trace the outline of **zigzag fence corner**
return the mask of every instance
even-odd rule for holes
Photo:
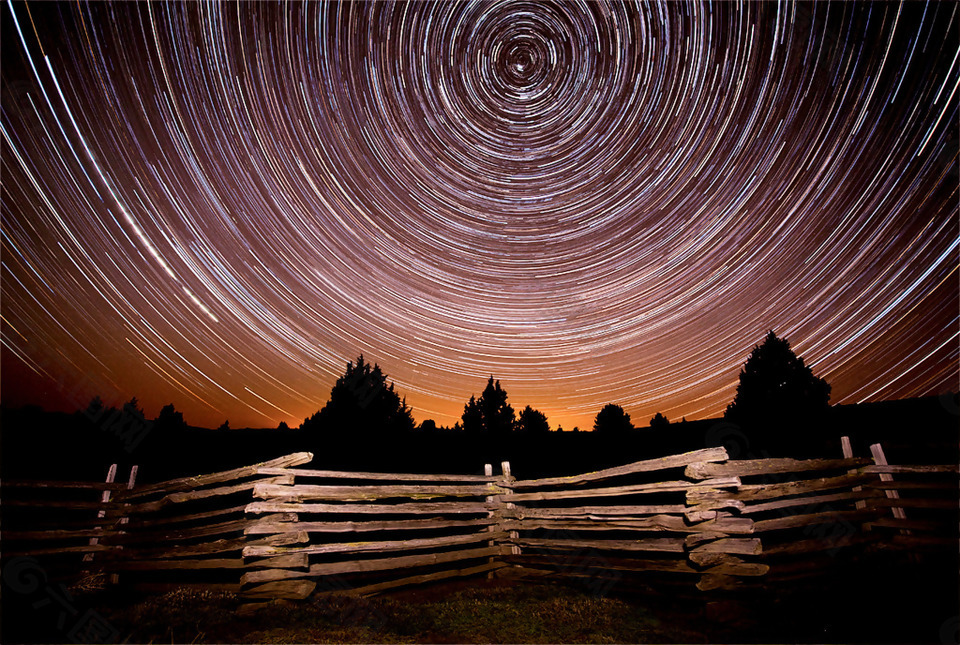
[[[709,448],[577,475],[530,480],[515,480],[506,461],[496,477],[490,464],[482,475],[346,472],[298,468],[313,459],[311,453],[298,453],[245,468],[147,485],[71,482],[4,482],[4,558],[33,557],[53,574],[74,576],[98,572],[122,584],[152,591],[189,586],[238,592],[249,599],[304,598],[313,594],[373,594],[403,586],[478,575],[532,575],[577,580],[600,594],[612,585],[677,585],[701,592],[758,588],[826,573],[849,561],[907,551],[913,561],[958,551],[958,486],[956,465],[889,466],[879,444],[871,447],[872,458],[854,458],[846,440],[843,459],[729,459],[723,448]]]

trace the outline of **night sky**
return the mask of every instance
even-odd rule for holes
[[[382,366],[421,420],[452,424],[491,374],[500,379],[516,409],[528,404],[545,412],[553,426],[588,428],[605,402],[620,403],[641,426],[659,410],[672,420],[717,417],[734,396],[739,370],[752,348],[773,328],[833,387],[832,403],[884,400],[955,391],[958,377],[958,3],[948,2],[795,4],[535,2],[244,4],[4,3],[2,14],[2,399],[5,405],[32,403],[73,411],[98,393],[110,404],[137,397],[150,417],[171,401],[193,425],[294,426],[321,407],[347,361],[361,353]]]

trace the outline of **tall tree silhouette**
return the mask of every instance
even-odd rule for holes
[[[516,421],[515,413],[512,407],[507,401],[507,394],[498,381],[491,376],[484,390],[479,398],[472,396],[465,406],[461,419],[462,423],[461,428],[467,432],[482,432],[499,437],[506,436],[514,429]]]
[[[615,404],[609,403],[602,408],[595,418],[593,432],[608,434],[624,433],[635,429],[630,419],[630,415],[620,406]]]
[[[389,382],[378,364],[370,365],[361,354],[355,363],[348,363],[345,373],[338,379],[331,391],[330,399],[320,411],[304,421],[302,428],[306,430],[321,430],[326,432],[349,433],[353,435],[380,435],[413,431],[414,422],[411,410],[395,390],[393,382]]]
[[[773,422],[790,424],[807,419],[828,409],[831,387],[824,379],[814,376],[811,369],[791,350],[788,340],[780,338],[771,330],[762,343],[754,348],[740,373],[736,396],[726,409],[724,417],[742,425],[761,425]]]
[[[517,429],[522,432],[530,434],[544,434],[549,433],[550,427],[547,418],[545,414],[527,405],[520,413],[517,424]]]
[[[475,396],[472,395],[465,406],[461,419],[461,424],[458,424],[460,429],[468,433],[475,434],[483,432],[485,430],[483,416],[480,405]]]
[[[507,401],[507,393],[501,386],[499,380],[495,381],[491,375],[479,400],[479,404],[485,429],[490,435],[500,437],[508,435],[514,428],[516,421],[514,409]]]

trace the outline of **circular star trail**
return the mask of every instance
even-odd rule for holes
[[[451,425],[490,373],[501,379],[515,405],[533,404],[556,425],[588,427],[603,403],[619,402],[642,424],[658,410],[672,419],[717,416],[733,397],[738,371],[752,347],[772,328],[832,385],[834,404],[935,394],[955,389],[958,359],[957,216],[958,17],[956,3],[717,3],[519,2],[302,4],[6,3],[3,12],[2,336],[5,402],[55,402],[75,408],[95,393],[118,399],[138,396],[150,414],[172,400],[193,424],[269,425],[298,421],[321,407],[344,363],[360,353],[382,365],[420,418]]]

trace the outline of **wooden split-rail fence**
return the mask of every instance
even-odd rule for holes
[[[478,575],[541,575],[579,580],[599,594],[616,584],[680,584],[703,591],[760,588],[772,583],[825,574],[848,560],[907,552],[912,562],[938,551],[958,551],[958,465],[888,465],[879,445],[873,445],[871,458],[855,458],[844,440],[844,458],[799,460],[778,458],[730,460],[724,448],[709,448],[576,475],[527,480],[514,479],[507,461],[496,475],[489,464],[482,475],[349,472],[301,468],[313,459],[311,453],[297,453],[245,468],[137,486],[134,471],[126,483],[115,481],[115,468],[107,482],[3,482],[3,559],[30,558],[52,576],[99,576],[101,581],[155,591],[186,587],[232,591],[251,599],[304,598],[313,594],[372,594],[403,586]]]

